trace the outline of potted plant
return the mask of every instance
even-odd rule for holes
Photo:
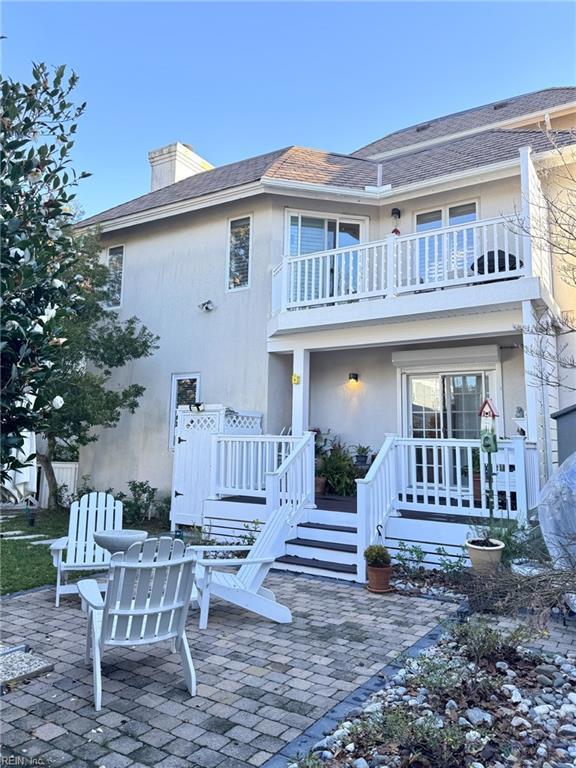
[[[326,491],[327,478],[325,473],[324,460],[327,450],[329,430],[324,434],[318,427],[311,430],[315,435],[315,496],[323,496]]]
[[[383,545],[378,544],[374,544],[367,547],[364,552],[364,556],[367,566],[368,590],[375,593],[383,593],[391,591],[390,584],[390,578],[392,571],[391,558],[387,548]]]
[[[476,537],[466,540],[466,546],[474,571],[480,574],[490,574],[497,570],[500,563],[505,545],[503,541],[491,535],[491,530],[489,527],[479,533]]]
[[[353,460],[346,445],[337,438],[330,440],[329,449],[322,457],[322,472],[326,479],[328,493],[344,497],[350,497],[356,495],[356,481],[358,473]]]
[[[367,466],[369,456],[372,450],[370,446],[366,446],[358,444],[353,447],[355,454],[355,462],[357,466],[363,467]]]

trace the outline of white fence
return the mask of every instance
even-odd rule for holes
[[[301,439],[297,437],[268,435],[246,436],[214,435],[212,439],[211,458],[211,488],[210,497],[215,498],[227,495],[239,495],[261,497],[266,497],[266,476],[276,471],[290,454]]]
[[[473,284],[517,277],[525,274],[524,265],[525,240],[518,231],[514,231],[507,219],[502,217],[396,237],[392,235],[386,239],[349,247],[286,258],[273,274],[273,308],[286,310],[322,306],[466,284]]]
[[[65,495],[71,495],[76,492],[78,477],[78,462],[53,462],[52,464],[58,486],[66,485],[67,489]],[[48,504],[49,492],[48,484],[43,470],[40,470],[40,477],[38,497],[38,503],[41,508],[46,508]]]

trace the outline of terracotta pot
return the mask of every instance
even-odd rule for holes
[[[498,568],[505,545],[502,541],[495,539],[488,540],[494,545],[489,547],[479,545],[475,543],[478,539],[466,540],[466,545],[473,568],[477,573],[492,573]]]
[[[392,566],[381,567],[367,566],[367,570],[368,584],[367,589],[372,592],[377,593],[382,593],[391,591],[390,583],[390,579],[392,572]]]
[[[322,496],[325,494],[327,481],[326,477],[320,476],[315,476],[315,496]]]

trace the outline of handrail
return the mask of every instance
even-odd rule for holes
[[[283,262],[288,262],[293,263],[300,260],[306,260],[308,259],[334,255],[345,252],[361,250],[370,247],[376,247],[386,245],[390,239],[396,239],[396,236],[387,236],[386,238],[374,241],[367,241],[347,246],[344,246],[328,250],[317,251],[296,255],[284,255]]]
[[[298,446],[286,457],[277,470],[266,474],[266,491],[267,507],[271,511],[284,507],[289,508],[287,512],[287,522],[292,523],[306,504],[312,504],[314,500],[314,464],[315,434],[307,431],[299,440]]]
[[[392,434],[387,436],[365,478],[356,480],[357,488],[357,573],[359,581],[366,581],[366,566],[364,558],[364,550],[367,546],[375,541],[378,535],[378,527],[382,526],[382,538],[384,539],[386,521],[395,508],[395,502],[397,497],[396,460],[395,450],[396,436]]]

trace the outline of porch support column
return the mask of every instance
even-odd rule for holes
[[[536,366],[537,361],[533,353],[537,340],[534,334],[530,332],[534,325],[535,320],[530,302],[526,301],[522,303],[522,324],[523,328],[522,337],[524,372],[524,379],[526,403],[526,440],[536,443],[538,439],[538,405],[540,385],[538,380]]]
[[[300,436],[309,428],[309,406],[310,384],[310,350],[297,348],[293,352],[292,406],[292,434],[295,436]]]

